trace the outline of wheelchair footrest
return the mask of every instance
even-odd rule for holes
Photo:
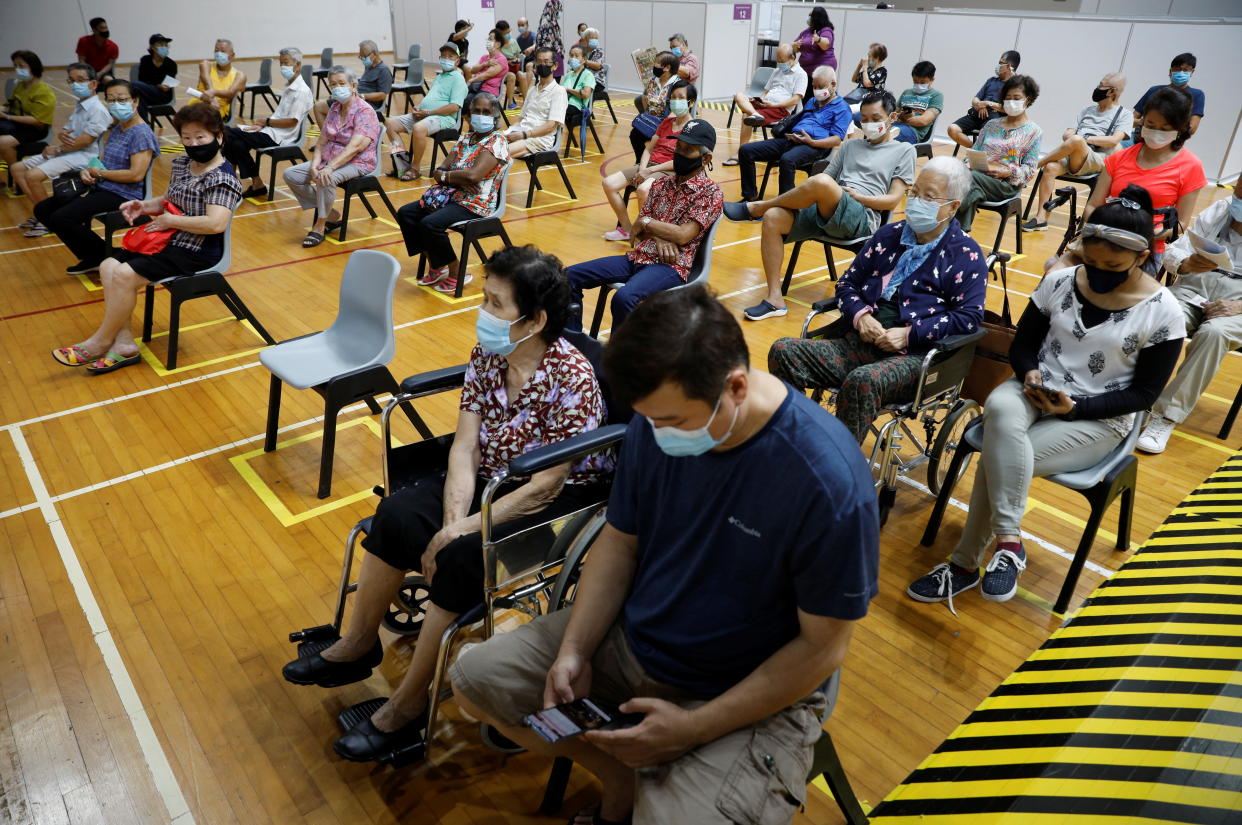
[[[378,764],[399,768],[421,760],[426,756],[426,744],[421,737],[416,740],[398,745],[391,751],[382,755],[375,760]],[[370,717],[387,702],[388,698],[373,698],[346,708],[338,714],[338,724],[343,732],[347,732]]]
[[[340,637],[339,629],[332,625],[321,625],[290,633],[289,642],[299,644],[299,658],[305,657],[324,649],[337,641]],[[306,649],[318,643],[320,646],[312,650]]]

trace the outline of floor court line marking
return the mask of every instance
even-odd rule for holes
[[[195,820],[121,655],[47,488],[23,433],[15,428],[9,432],[46,525],[51,534],[73,590],[131,725],[152,779],[170,822],[182,825],[193,825]]]

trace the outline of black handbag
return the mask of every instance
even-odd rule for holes
[[[80,172],[66,172],[54,180],[52,187],[54,197],[65,199],[77,197],[86,194],[93,187],[81,181]]]
[[[795,114],[791,114],[774,123],[769,126],[770,131],[774,138],[782,138],[786,136],[800,117],[802,113],[800,112]]]

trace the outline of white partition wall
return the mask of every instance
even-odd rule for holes
[[[734,19],[734,9],[732,3],[711,3],[706,5],[707,37],[699,51],[705,71],[699,82],[698,89],[701,98],[718,100],[730,98],[738,91],[746,87],[755,66],[757,21]],[[756,3],[751,10],[757,9]]]

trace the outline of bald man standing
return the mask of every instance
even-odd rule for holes
[[[1105,158],[1115,150],[1127,135],[1133,120],[1133,114],[1119,103],[1127,81],[1122,73],[1111,73],[1104,76],[1092,93],[1093,103],[1082,110],[1075,127],[1064,130],[1061,143],[1046,154],[1038,163],[1043,172],[1038,194],[1038,210],[1022,227],[1024,231],[1042,231],[1047,229],[1047,214],[1043,207],[1051,196],[1058,176],[1068,173],[1080,176],[1097,174],[1104,169]]]

